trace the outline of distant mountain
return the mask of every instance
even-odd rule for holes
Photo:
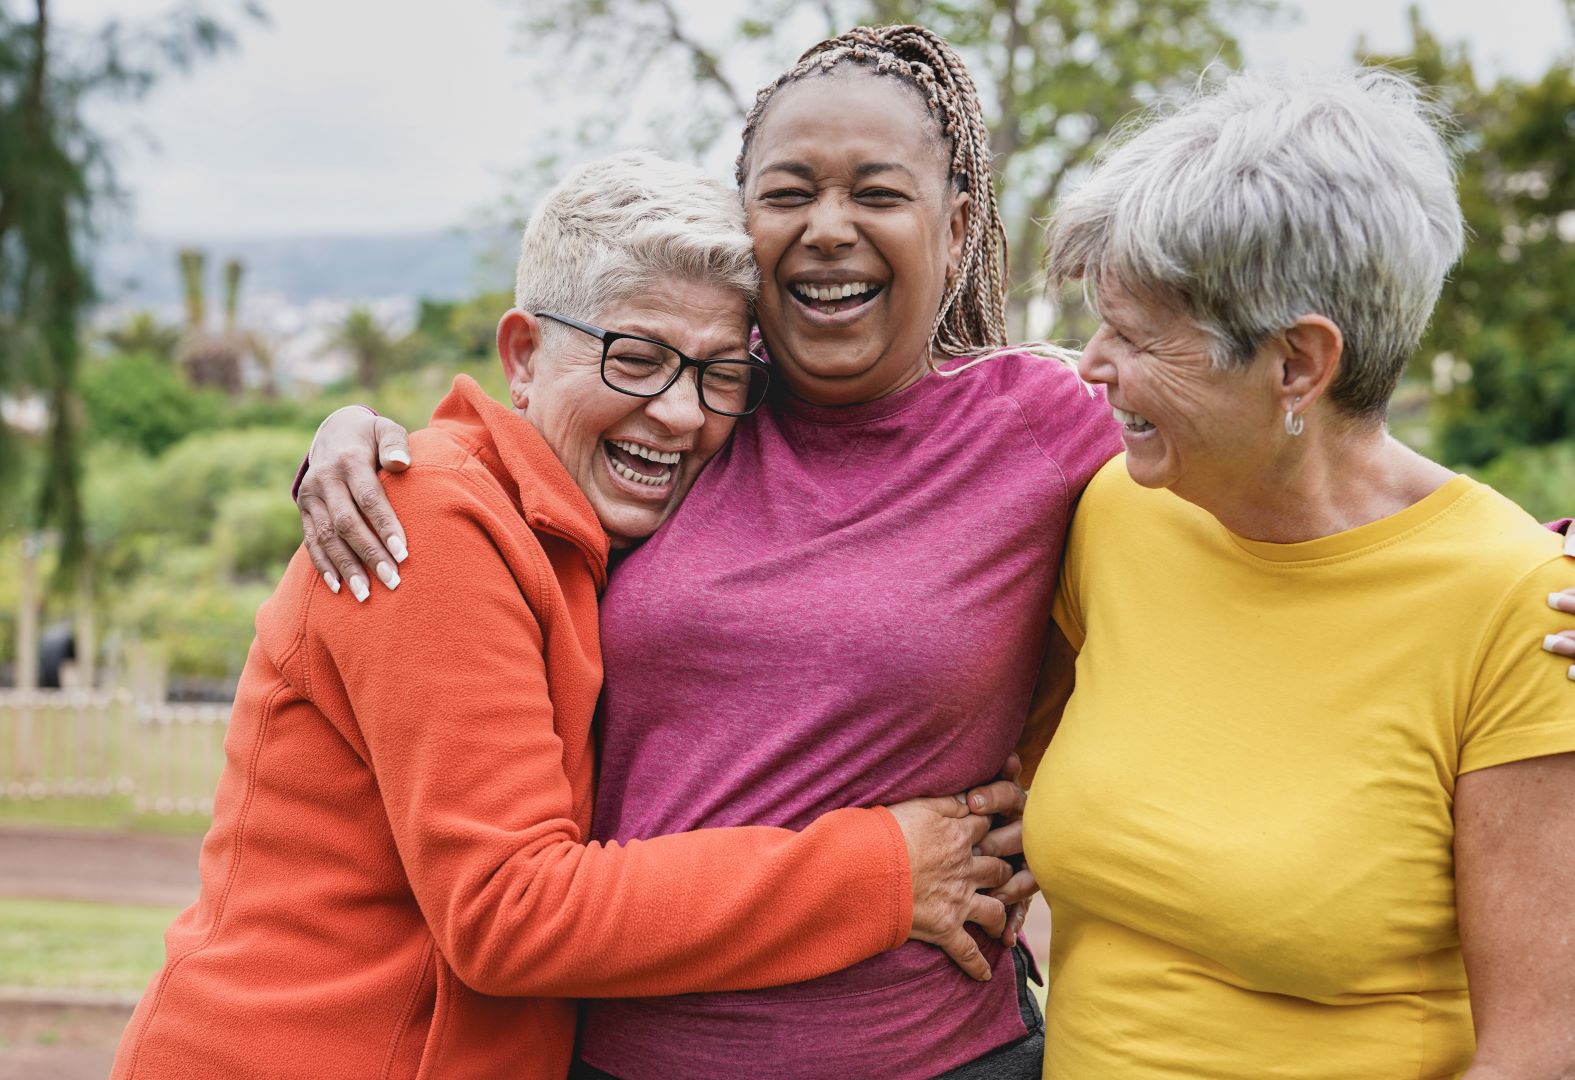
[[[236,256],[246,264],[242,295],[277,294],[296,304],[323,299],[357,300],[393,296],[459,299],[485,289],[507,289],[512,282],[515,233],[502,231],[450,231],[380,236],[175,239],[145,236],[106,241],[97,252],[96,265],[102,301],[109,304],[159,307],[180,302],[182,295],[176,252],[189,246],[208,254],[207,296],[210,310],[216,310],[222,299],[222,264]]]

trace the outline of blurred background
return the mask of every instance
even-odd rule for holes
[[[1431,86],[1457,117],[1461,191],[1473,237],[1397,401],[1391,423],[1399,437],[1499,488],[1545,519],[1575,507],[1575,0],[955,0],[460,0],[444,5],[334,0],[0,0],[0,1078],[103,1076],[131,1004],[163,956],[158,932],[190,898],[235,679],[247,654],[253,615],[300,539],[288,485],[318,420],[337,405],[360,400],[416,428],[461,370],[501,393],[491,336],[510,296],[513,239],[534,198],[570,165],[626,147],[647,146],[730,178],[740,124],[756,89],[815,40],[862,22],[921,21],[947,36],[967,57],[990,115],[1010,236],[1013,336],[1082,340],[1093,326],[1073,298],[1046,298],[1036,282],[1039,222],[1125,116],[1211,70],[1335,68],[1361,61],[1400,66]]]

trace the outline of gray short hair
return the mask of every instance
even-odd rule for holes
[[[693,166],[679,164],[645,151],[634,151],[586,164],[572,171],[545,196],[524,229],[516,272],[515,305],[528,313],[547,310],[593,321],[614,306],[673,279],[706,282],[737,291],[746,305],[752,303],[760,281],[738,194]],[[543,333],[554,334],[557,324],[549,324]]]
[[[1444,138],[1447,117],[1407,77],[1383,69],[1364,69],[1341,76],[1272,78],[1232,75],[1175,106],[1152,112],[1117,137],[1084,186],[1060,203],[1047,229],[1047,271],[1053,285],[1082,279],[1086,293],[1108,277],[1129,291],[1176,301],[1215,342],[1216,364],[1246,365],[1266,341],[1305,314],[1322,314],[1339,326],[1345,339],[1341,367],[1328,395],[1348,416],[1381,417],[1410,355],[1419,343],[1446,276],[1462,250],[1464,227],[1455,188],[1452,157]]]

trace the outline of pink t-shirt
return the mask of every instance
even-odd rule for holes
[[[932,376],[875,403],[830,408],[780,400],[745,422],[698,480],[680,513],[618,568],[601,608],[605,675],[600,779],[593,821],[596,839],[628,841],[699,828],[751,824],[803,827],[827,810],[956,792],[992,779],[1020,735],[1046,632],[1051,598],[1071,507],[1091,475],[1120,448],[1110,408],[1064,365],[1015,353],[987,361],[953,377]],[[996,941],[980,937],[996,975],[989,984],[972,981],[935,947],[913,942],[826,978],[773,990],[587,1002],[580,1054],[587,1063],[628,1080],[682,1077],[930,1077],[1023,1036],[1011,956]]]

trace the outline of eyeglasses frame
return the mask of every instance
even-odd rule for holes
[[[705,396],[704,377],[706,370],[716,364],[742,364],[759,372],[769,389],[771,366],[753,354],[736,358],[727,357],[708,360],[692,358],[667,342],[639,335],[607,330],[555,312],[542,311],[534,313],[537,318],[545,318],[577,330],[601,341],[602,349],[599,370],[602,382],[610,389],[628,396],[644,399],[659,397],[677,383],[686,369],[693,367],[697,372],[695,383],[698,397],[703,408],[716,414],[735,418],[750,415],[764,402],[765,392],[761,393],[760,401],[746,411],[734,412],[716,408],[710,405]],[[669,351],[678,356],[681,362],[668,381],[659,389],[650,393],[640,393],[613,384],[607,376],[606,365],[611,346],[616,341],[625,339],[643,342]]]

